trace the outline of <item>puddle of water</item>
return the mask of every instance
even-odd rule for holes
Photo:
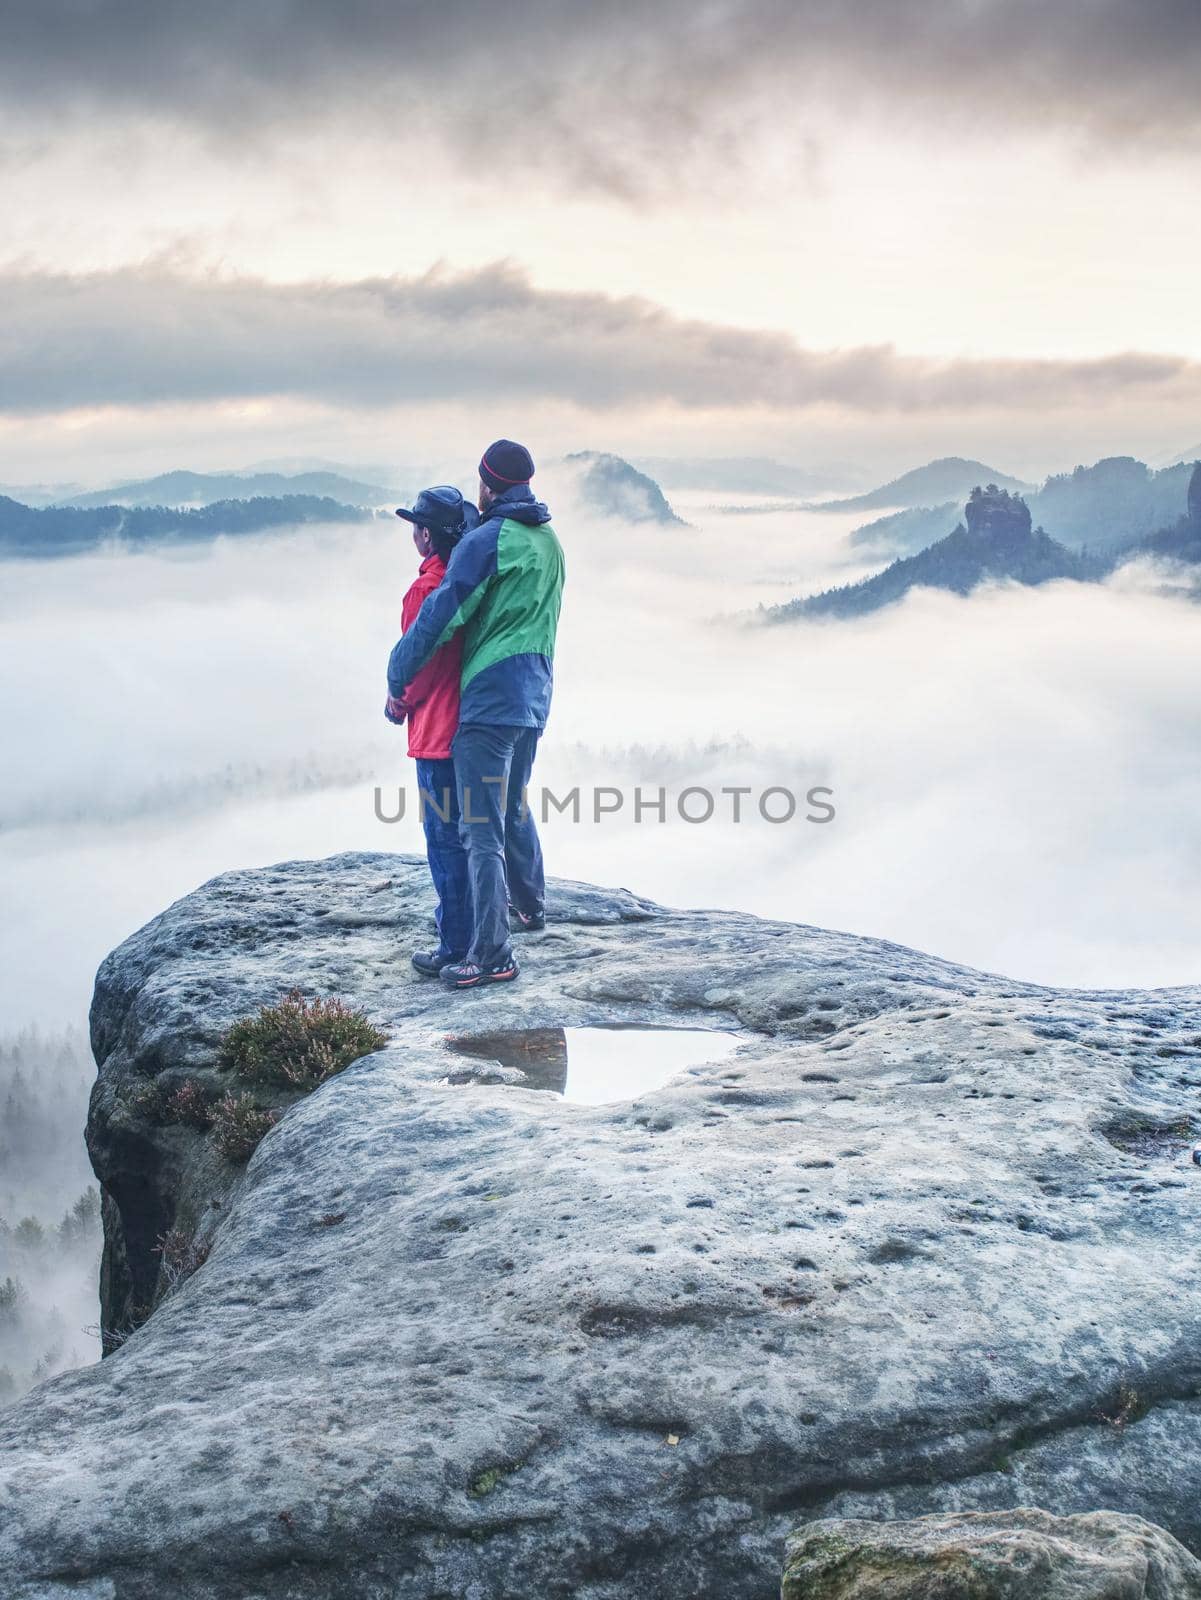
[[[688,1067],[723,1060],[744,1042],[739,1036],[715,1030],[624,1027],[570,1027],[502,1031],[462,1036],[448,1040],[448,1047],[459,1055],[519,1070],[526,1080],[521,1086],[558,1093],[571,1103],[594,1105],[630,1100],[661,1087]]]

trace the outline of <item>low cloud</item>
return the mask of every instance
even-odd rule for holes
[[[377,278],[348,283],[271,284],[251,278],[189,276],[159,265],[75,276],[14,270],[0,275],[5,317],[0,327],[0,414],[27,416],[84,409],[286,396],[336,406],[374,407],[412,401],[559,401],[594,410],[674,405],[693,412],[761,408],[779,413],[830,407],[853,413],[1027,411],[1201,399],[1201,364],[1173,355],[1125,353],[1090,360],[935,360],[904,355],[888,345],[814,352],[785,335],[682,319],[643,299],[537,289],[521,272],[503,264],[458,275],[439,270],[414,279]]]

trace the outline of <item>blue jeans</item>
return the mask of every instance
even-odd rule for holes
[[[470,880],[473,936],[468,960],[486,968],[500,965],[510,959],[508,903],[527,914],[543,912],[545,887],[542,852],[533,816],[524,803],[541,730],[527,727],[461,723],[452,745],[458,788],[461,833],[466,849]]]
[[[454,762],[448,759],[434,760],[418,759],[416,763],[421,813],[431,875],[438,900],[436,915],[441,951],[457,960],[465,960],[471,941],[470,885],[466,854],[460,831],[459,806]]]

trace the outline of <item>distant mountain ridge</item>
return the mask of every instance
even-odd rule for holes
[[[146,479],[120,484],[110,489],[74,495],[55,502],[60,505],[87,508],[121,505],[131,507],[195,507],[238,500],[303,496],[334,500],[340,504],[374,508],[405,503],[403,492],[350,478],[332,471],[225,473],[220,474],[175,470]]]
[[[1174,523],[1147,534],[1117,550],[1089,552],[1071,549],[1032,524],[1031,510],[1022,498],[993,485],[974,488],[965,506],[964,519],[953,532],[914,555],[899,558],[886,569],[866,579],[767,609],[764,617],[772,622],[824,616],[844,618],[863,615],[899,600],[914,587],[930,587],[965,596],[984,581],[1008,580],[1032,587],[1061,578],[1093,583],[1108,577],[1120,564],[1141,555],[1201,565],[1201,462],[1191,472],[1184,497],[1186,510]]]
[[[1059,539],[1095,551],[1118,551],[1161,527],[1178,514],[1188,492],[1190,466],[1184,463],[1155,472],[1136,457],[1105,457],[1089,467],[1077,466],[1072,472],[1051,476],[1030,500],[1031,514]]]
[[[866,494],[823,503],[819,509],[826,511],[863,511],[926,507],[949,501],[961,502],[974,487],[984,483],[1018,493],[1029,490],[1032,486],[980,462],[963,458],[949,457],[935,460],[912,470]]]
[[[1111,457],[1049,477],[1039,489],[1025,496],[1034,522],[1056,539],[1076,549],[1113,553],[1164,526],[1177,514],[1187,490],[1190,464],[1181,464],[1155,471],[1134,457]],[[954,522],[958,506],[954,502],[898,512],[857,529],[849,541],[856,547],[874,547],[898,554],[914,553],[947,533]]]
[[[664,489],[680,489],[721,494],[760,494],[784,498],[805,499],[836,489],[856,486],[867,478],[861,468],[839,463],[819,471],[796,467],[767,458],[751,457],[675,458],[665,457],[634,458],[632,463],[636,468],[651,475]]]
[[[9,498],[32,507],[41,507],[54,504],[70,504],[74,495],[88,492],[78,483],[10,483],[0,483],[0,498]]]
[[[295,495],[219,502],[196,509],[179,510],[166,507],[134,508],[112,505],[100,507],[30,507],[0,495],[0,558],[54,558],[84,553],[115,543],[125,546],[142,547],[194,543],[224,535],[235,536],[281,530],[299,525],[329,523],[358,523],[374,520],[377,512],[319,497]]]
[[[899,600],[914,587],[934,587],[965,596],[984,581],[1007,579],[1031,586],[1062,578],[1086,579],[1102,575],[1099,566],[1050,538],[1042,529],[1033,529],[1029,509],[1020,497],[993,484],[973,490],[966,504],[964,522],[948,535],[918,554],[897,560],[884,571],[861,581],[770,609],[768,618],[779,621],[818,616],[857,617]]]
[[[1185,514],[1172,525],[1146,536],[1136,548],[1137,552],[1190,564],[1201,565],[1201,459],[1193,468],[1189,482]]]
[[[952,529],[959,514],[959,501],[949,500],[935,507],[914,507],[894,512],[857,528],[849,537],[849,544],[854,548],[878,549],[897,554],[916,553]]]

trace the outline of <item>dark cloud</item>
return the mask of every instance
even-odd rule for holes
[[[810,115],[823,108],[849,119],[865,104],[902,119],[966,119],[985,127],[1067,129],[1090,140],[1192,142],[1201,132],[1201,8],[1195,0],[799,0],[516,0],[499,7],[482,0],[276,0],[269,5],[217,0],[42,0],[7,8],[0,52],[0,97],[21,115],[162,116],[193,122],[220,138],[367,118],[402,153],[415,126],[440,136],[472,164],[482,162],[519,204],[521,177],[540,170],[577,184],[633,195],[681,182],[727,178],[751,160],[757,130],[803,133]]]
[[[861,412],[1088,409],[1117,401],[1201,399],[1201,366],[1182,357],[1129,353],[1093,360],[932,360],[905,356],[886,346],[824,351],[803,350],[789,336],[684,320],[644,300],[535,289],[521,272],[503,264],[471,273],[280,286],[246,278],[186,276],[168,267],[152,266],[73,276],[11,270],[0,274],[0,413],[32,415],[95,406],[136,406],[284,395],[336,405],[371,406],[502,397],[530,405],[541,399],[599,409],[673,404],[683,408],[800,410],[825,405]]]

